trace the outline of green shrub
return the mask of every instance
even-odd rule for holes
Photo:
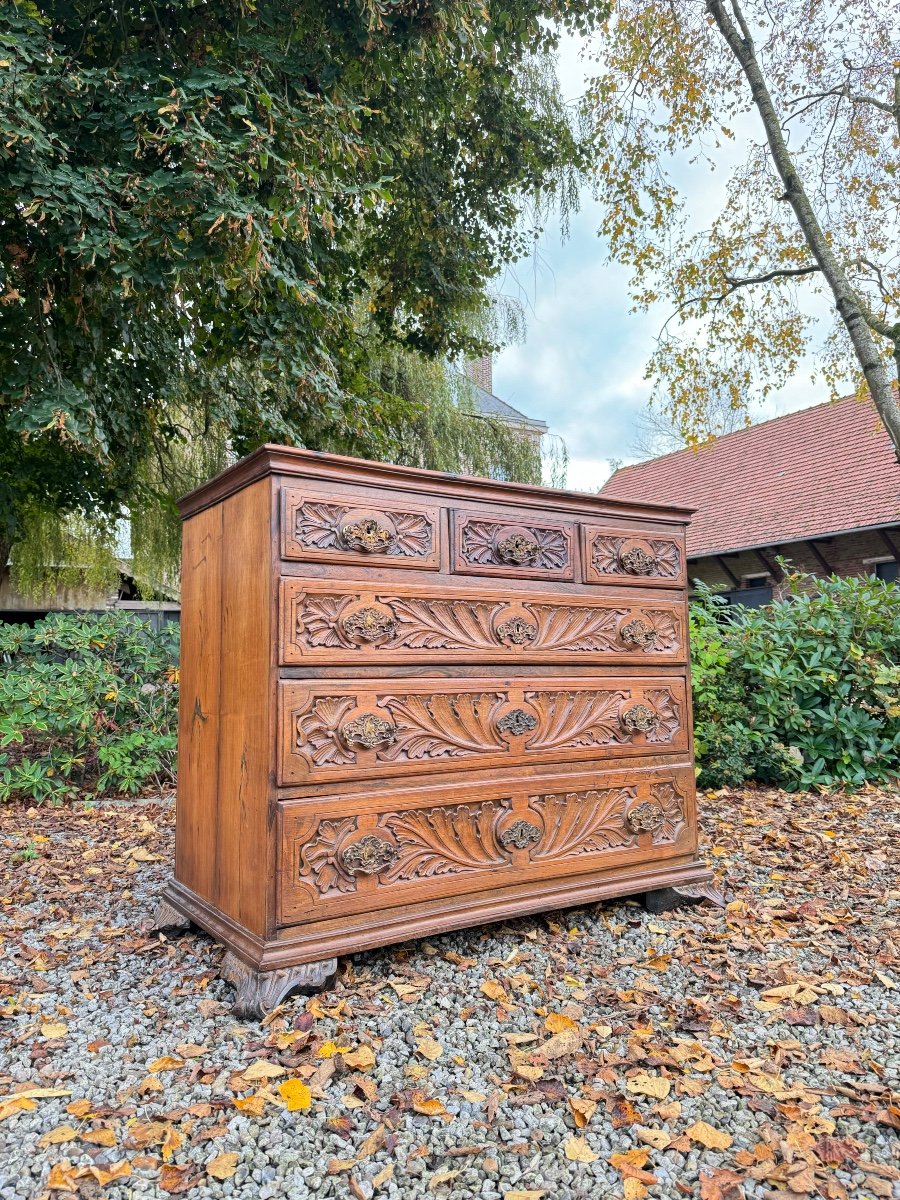
[[[788,575],[788,597],[756,610],[730,609],[706,591],[691,605],[692,659],[694,666],[696,743],[702,786],[733,786],[750,778],[791,788],[827,788],[887,781],[900,773],[900,588],[879,580],[858,578],[817,580],[812,591],[809,576]]]
[[[0,624],[0,800],[19,798],[39,803],[110,793],[136,793],[145,788],[170,786],[175,777],[177,734],[178,626],[169,624],[160,632],[127,613],[92,615],[51,614],[32,626]]]

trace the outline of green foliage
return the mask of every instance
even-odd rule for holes
[[[173,561],[173,498],[208,475],[209,462],[272,441],[393,461],[433,460],[470,420],[447,409],[433,420],[454,430],[446,443],[429,429],[429,392],[395,384],[382,369],[391,352],[442,361],[446,355],[479,354],[495,343],[478,318],[490,304],[490,282],[500,266],[525,252],[548,204],[571,204],[582,152],[558,90],[550,56],[561,23],[584,30],[597,5],[586,0],[496,0],[488,12],[479,0],[317,2],[201,0],[187,4],[96,4],[91,0],[33,0],[5,6],[0,14],[0,361],[0,552],[54,515],[73,513],[97,531],[129,512],[136,522],[137,570],[162,588]],[[515,454],[503,471],[519,472]]]
[[[900,588],[878,580],[849,578],[813,581],[799,573],[788,576],[788,597],[763,608],[750,610],[731,609],[705,589],[692,605],[691,620],[696,742],[701,786],[734,786],[749,778],[799,789],[841,787],[888,780],[900,772]]]
[[[19,798],[39,803],[113,792],[136,793],[148,786],[159,788],[174,783],[177,733],[178,626],[167,626],[157,634],[148,624],[129,615],[114,613],[79,616],[53,614],[32,626],[0,624],[0,800]]]

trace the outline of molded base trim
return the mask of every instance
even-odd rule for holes
[[[333,958],[318,962],[300,964],[294,967],[264,972],[256,971],[229,951],[223,959],[220,972],[223,978],[234,985],[237,992],[236,999],[231,1011],[238,1018],[260,1019],[293,992],[311,993],[323,989],[337,971],[337,959]]]
[[[652,890],[644,894],[643,901],[647,911],[653,914],[659,914],[679,906],[707,901],[721,907],[725,907],[726,901],[724,893],[710,880],[692,885],[685,884]]]

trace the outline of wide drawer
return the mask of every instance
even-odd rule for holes
[[[291,924],[428,899],[496,888],[683,855],[696,849],[694,782],[690,765],[666,766],[621,771],[565,773],[552,770],[538,776],[476,785],[464,782],[442,787],[393,789],[379,795],[363,792],[279,804],[279,923]]]
[[[417,774],[490,766],[506,769],[513,764],[551,761],[564,755],[566,761],[684,750],[689,746],[684,678],[595,680],[549,677],[536,683],[482,678],[450,681],[430,679],[284,681],[280,686],[279,782],[289,784],[362,776]]]
[[[684,587],[686,583],[685,547],[683,538],[669,536],[652,532],[643,533],[635,530],[617,529],[586,523],[581,526],[584,569],[584,582],[591,584],[620,584],[657,587]]]
[[[389,586],[367,583],[282,579],[280,661],[286,665],[324,664],[396,664],[422,662],[587,662],[684,662],[686,653],[683,603],[656,601],[643,603],[592,595],[537,595],[533,592],[509,590],[495,584],[492,591],[473,593],[441,587]]]
[[[440,568],[440,508],[436,505],[422,505],[402,500],[395,504],[386,499],[363,496],[356,502],[343,495],[320,494],[286,486],[282,491],[281,537],[283,558],[354,565],[359,564],[431,570]]]

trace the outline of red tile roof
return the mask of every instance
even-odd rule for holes
[[[889,438],[871,401],[850,396],[779,417],[726,435],[698,449],[687,449],[617,470],[600,491],[610,498],[682,505],[697,508],[688,532],[687,549],[689,557],[788,543],[868,527],[900,524],[900,466]]]

